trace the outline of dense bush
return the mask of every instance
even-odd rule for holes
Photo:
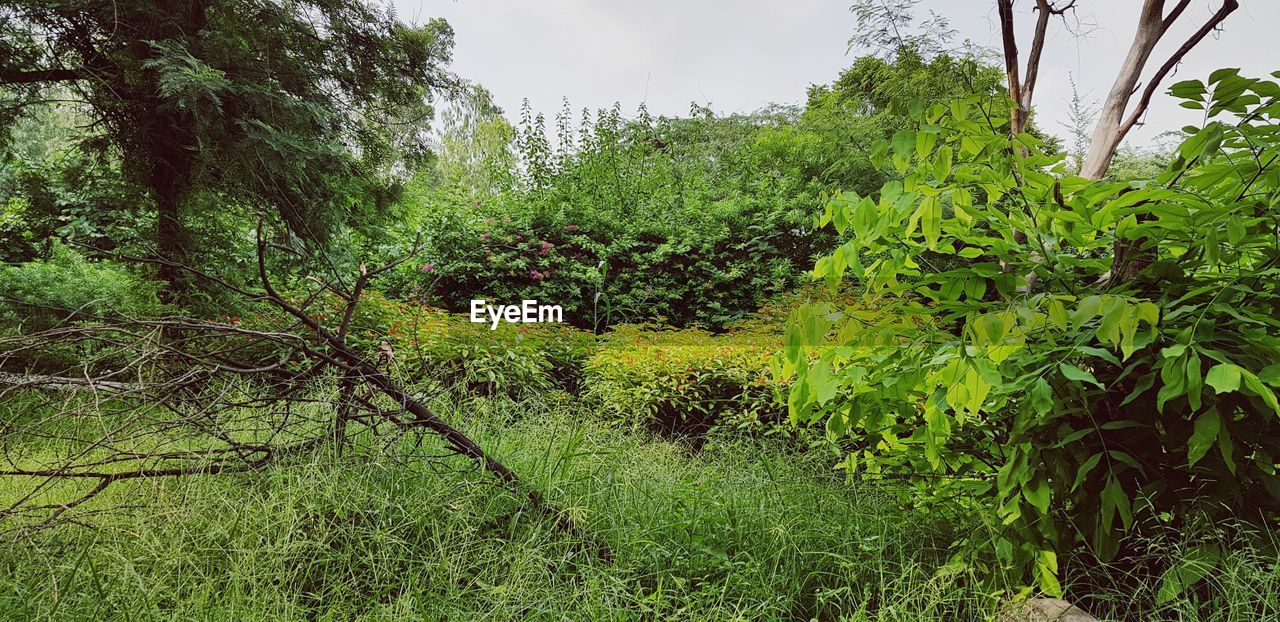
[[[50,246],[50,259],[0,267],[0,336],[13,336],[35,332],[66,324],[99,324],[109,319],[154,317],[168,311],[158,300],[156,285],[112,263],[90,261],[70,248],[55,243]],[[49,345],[35,348],[6,349],[0,365],[10,369],[29,369],[59,374],[69,368],[111,366],[119,363],[118,357],[124,355],[105,345],[90,351],[84,346]]]
[[[691,119],[654,119],[642,114],[639,120],[623,121],[616,110],[604,111],[579,136],[561,135],[558,152],[551,152],[538,121],[529,121],[517,141],[527,174],[519,186],[504,192],[477,192],[421,183],[409,192],[412,219],[429,233],[423,260],[388,279],[385,287],[395,295],[412,295],[432,283],[427,299],[450,310],[465,311],[471,299],[484,298],[506,303],[535,298],[564,306],[567,322],[599,329],[611,324],[648,321],[676,325],[722,326],[753,311],[765,298],[796,285],[803,270],[830,237],[813,233],[812,222],[823,199],[825,155],[833,148],[819,134],[797,128],[794,110],[743,117],[715,118],[706,113]]]
[[[163,310],[156,294],[157,286],[113,263],[91,261],[75,251],[60,244],[53,244],[49,261],[34,261],[0,268],[0,321],[27,330],[38,330],[64,322],[88,321],[108,316],[152,317]]]
[[[1156,179],[1095,182],[1065,175],[1060,157],[1051,156],[1028,134],[1010,138],[1000,120],[1008,115],[971,98],[921,112],[920,131],[902,131],[876,153],[905,176],[866,198],[849,192],[830,205],[824,218],[850,240],[816,265],[815,276],[834,282],[852,278],[892,314],[872,323],[830,305],[799,314],[788,330],[784,372],[797,374],[789,396],[793,417],[827,421],[828,429],[857,443],[843,466],[914,479],[929,503],[968,497],[999,534],[988,542],[1000,567],[1028,571],[1046,592],[1060,592],[1058,554],[1071,552],[1106,562],[1138,560],[1149,532],[1185,528],[1205,519],[1220,526],[1258,523],[1264,533],[1278,525],[1280,496],[1277,388],[1280,384],[1279,270],[1280,132],[1280,86],[1220,69],[1205,83],[1190,80],[1171,87],[1186,107],[1206,110],[1207,125],[1191,129],[1168,169]],[[1171,568],[1144,568],[1130,576],[1163,575],[1162,599],[1171,599],[1203,578],[1221,557],[1208,548]],[[824,335],[839,330],[838,348],[817,347]]]
[[[395,342],[401,371],[414,381],[435,380],[472,394],[523,397],[556,388],[573,392],[579,391],[584,363],[596,340],[592,334],[570,327],[547,324],[529,325],[500,324],[494,331],[485,323],[471,323],[468,317],[437,310],[428,310],[421,314],[413,313],[414,327],[399,333]]]
[[[493,331],[488,323],[472,323],[468,316],[418,304],[391,299],[376,291],[364,291],[354,313],[346,337],[347,343],[381,368],[411,384],[440,386],[472,395],[523,397],[556,388],[576,392],[579,388],[586,359],[595,342],[595,335],[565,325],[547,324],[514,325],[502,323]],[[346,302],[331,294],[326,294],[319,299],[312,316],[325,326],[334,327],[340,324]],[[271,313],[243,320],[248,327],[265,327],[280,320]],[[229,318],[238,323],[241,318]]]
[[[699,329],[665,330],[649,326],[624,325],[617,327],[602,339],[601,347],[587,363],[587,395],[600,401],[608,415],[621,422],[643,426],[662,433],[689,436],[699,439],[715,425],[729,425],[749,432],[770,431],[770,425],[782,421],[783,410],[777,401],[769,370],[770,359],[781,343],[779,335],[755,331],[742,331],[713,335]]]

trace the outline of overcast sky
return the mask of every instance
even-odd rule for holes
[[[653,114],[684,115],[693,101],[711,106],[717,113],[749,112],[770,103],[802,103],[809,85],[831,82],[853,59],[845,47],[857,24],[848,10],[849,0],[654,0],[626,2],[603,0],[394,0],[401,18],[415,23],[431,17],[446,17],[456,32],[454,71],[487,87],[514,122],[524,97],[538,110],[553,116],[566,96],[575,110],[620,104],[629,116],[642,101]],[[1046,49],[1035,101],[1042,128],[1062,135],[1071,91],[1068,76],[1074,76],[1083,94],[1098,101],[1106,95],[1135,28],[1138,0],[1080,0],[1069,29],[1055,23]],[[1261,76],[1280,69],[1280,0],[1241,0],[1241,8],[1227,19],[1223,35],[1200,43],[1165,86],[1180,79],[1205,78],[1215,67],[1240,67],[1245,75]],[[993,0],[924,0],[920,6],[948,18],[959,37],[995,49],[1000,44]],[[1195,112],[1180,108],[1167,97],[1157,97],[1143,127],[1131,133],[1131,142],[1144,143],[1160,132],[1199,121]],[[1220,4],[1220,0],[1194,0],[1176,29],[1167,34],[1153,57],[1148,74]],[[1022,27],[1030,28],[1032,1],[1024,0],[1017,6]]]

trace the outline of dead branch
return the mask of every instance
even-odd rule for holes
[[[330,279],[294,303],[275,288],[266,263],[271,247],[260,224],[257,251],[259,287],[226,284],[228,290],[273,310],[261,326],[187,318],[78,317],[89,322],[68,322],[42,331],[0,338],[0,371],[0,408],[22,410],[0,417],[0,477],[30,480],[30,490],[0,510],[0,524],[20,532],[77,521],[76,516],[98,511],[89,502],[116,482],[255,471],[330,443],[341,449],[351,436],[348,425],[370,430],[393,452],[406,433],[415,436],[414,452],[425,434],[438,438],[450,455],[464,457],[521,497],[530,508],[552,519],[556,527],[588,543],[605,559],[611,558],[608,546],[585,535],[567,516],[467,435],[447,422],[380,366],[377,354],[358,351],[347,342],[358,305],[371,279],[408,258],[372,269],[362,265],[350,289]],[[67,363],[67,369],[52,373],[14,369],[15,364],[56,348],[90,354]],[[326,290],[344,301],[336,327],[326,326],[310,308]],[[77,481],[95,482],[62,503],[34,502]],[[32,443],[47,442],[71,449],[43,458],[26,450]],[[224,281],[179,264],[172,265],[219,287]],[[67,425],[81,419],[92,426]],[[192,440],[205,447],[192,450]]]

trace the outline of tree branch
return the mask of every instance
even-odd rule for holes
[[[1224,0],[1222,6],[1194,33],[1179,47],[1149,80],[1136,106],[1118,130],[1121,138],[1135,125],[1149,106],[1151,100],[1161,82],[1172,69],[1201,41],[1220,25],[1230,13],[1234,12],[1239,6],[1237,0]],[[1163,24],[1166,29],[1185,8],[1190,0],[1183,0],[1165,20]]]
[[[997,4],[1001,28],[1003,54],[1010,98],[1016,105],[1020,106],[1022,101],[1022,84],[1019,74],[1018,52],[1017,45],[1013,11],[1013,0],[997,0]],[[1015,136],[1018,131],[1019,109],[1011,110],[1011,122],[1010,133]]]
[[[18,70],[0,70],[0,84],[25,84],[51,82],[64,82],[84,79],[86,75],[79,69],[52,69],[26,71]]]

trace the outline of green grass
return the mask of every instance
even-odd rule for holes
[[[477,400],[463,404],[441,404],[476,437],[615,553],[613,563],[599,559],[481,475],[454,459],[445,468],[402,445],[334,456],[323,453],[255,474],[130,483],[112,491],[111,502],[131,501],[138,509],[102,518],[94,529],[64,526],[0,548],[0,620],[863,620],[894,621],[991,619],[1013,586],[980,585],[964,570],[941,572],[949,558],[948,545],[960,534],[979,528],[962,514],[901,510],[892,491],[870,483],[848,483],[831,469],[831,455],[786,453],[743,442],[719,441],[692,455],[686,446],[608,429],[593,418],[589,406],[563,395],[534,401]],[[1276,615],[1269,601],[1280,589],[1275,562],[1241,555],[1221,578],[1229,599],[1210,602],[1223,614],[1208,620],[1257,620]],[[1167,610],[1165,619],[1192,619],[1206,603],[1187,600]]]

